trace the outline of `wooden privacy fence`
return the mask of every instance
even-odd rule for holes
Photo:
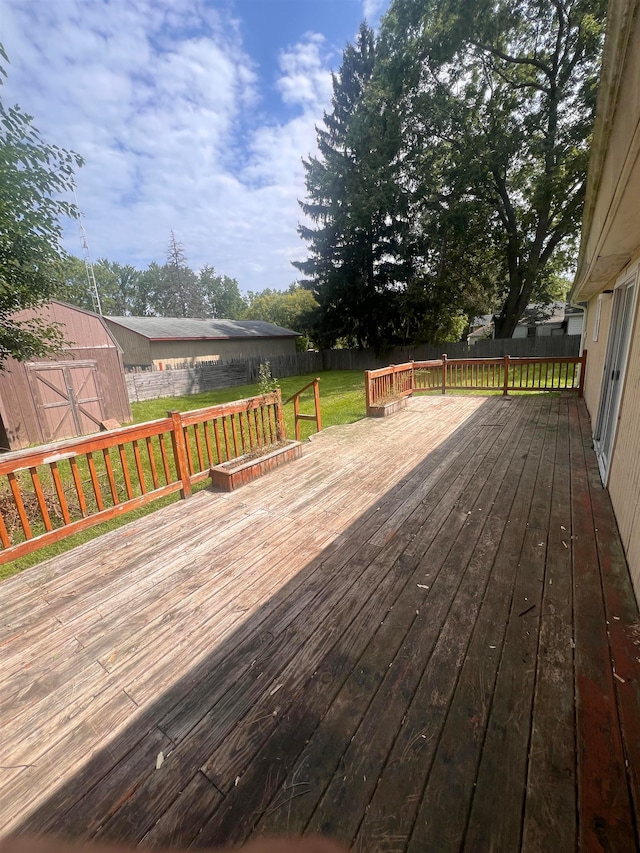
[[[164,418],[103,433],[9,454],[0,459],[0,564],[4,563],[104,521],[108,520],[177,492],[186,497],[191,493],[192,485],[209,478],[211,467],[284,441],[286,436],[280,390],[272,393],[183,413],[172,411]]]
[[[449,359],[445,353],[440,359],[428,361],[416,361],[365,372],[365,384],[367,412],[373,407],[410,395],[417,391],[438,391],[443,394],[448,390],[501,391],[505,395],[512,391],[575,391],[582,397],[587,355],[586,349],[579,357],[513,358],[507,355],[500,358],[470,359]]]

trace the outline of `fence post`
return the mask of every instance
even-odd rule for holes
[[[578,394],[579,398],[584,396],[584,387],[586,370],[587,350],[588,349],[584,349],[581,356],[580,371],[580,376]]]
[[[447,374],[447,355],[446,353],[442,355],[442,395],[446,394]]]
[[[168,417],[172,417],[172,429],[171,434],[175,465],[178,478],[182,485],[181,490],[181,497],[184,499],[190,496],[191,492],[191,484],[189,471],[188,467],[184,434],[180,412],[176,410],[172,410],[167,413]]]
[[[286,432],[284,418],[281,390],[278,388],[276,391],[276,412],[277,434],[277,439],[279,442],[286,440]]]
[[[505,355],[503,358],[504,364],[503,371],[504,369],[503,391],[503,395],[508,396],[509,376],[510,355]]]
[[[315,379],[313,388],[314,392],[314,400],[316,416],[316,423],[318,432],[322,430],[321,412],[320,403],[319,380],[318,378]]]

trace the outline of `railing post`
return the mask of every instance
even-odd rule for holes
[[[366,411],[367,417],[372,404],[371,401],[371,388],[370,371],[366,369],[365,374],[365,393]]]
[[[411,359],[411,389],[412,395],[415,391],[415,376],[414,359]]]
[[[278,387],[276,391],[276,413],[277,435],[278,442],[286,440],[286,432],[281,391]]]
[[[395,379],[396,367],[393,363],[391,366],[390,364],[391,372],[391,386],[390,388],[391,396],[395,396]]]
[[[505,355],[503,358],[504,364],[503,371],[504,369],[503,390],[503,395],[508,396],[509,376],[510,355]]]
[[[447,355],[446,353],[442,355],[442,395],[446,394],[447,374]]]
[[[293,400],[294,414],[295,437],[297,441],[301,441],[301,431],[299,419],[300,410],[299,397],[300,396],[296,395]]]
[[[182,423],[181,413],[175,409],[166,413],[172,420],[172,425],[171,436],[174,456],[174,460],[178,479],[181,483],[181,496],[183,499],[188,498],[192,493],[190,475],[187,463],[187,458],[184,434]]]
[[[578,393],[579,398],[584,396],[584,387],[586,370],[587,350],[588,349],[584,349],[581,356],[580,371],[580,375]]]
[[[322,430],[321,412],[320,403],[319,381],[316,377],[313,387],[314,393],[314,400],[316,416],[316,424],[318,432]]]

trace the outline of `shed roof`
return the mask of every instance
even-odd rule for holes
[[[239,321],[223,319],[218,320],[206,319],[159,317],[135,317],[107,316],[107,320],[139,334],[151,340],[178,340],[182,339],[197,340],[286,337],[299,336],[300,333],[263,321],[243,320]]]

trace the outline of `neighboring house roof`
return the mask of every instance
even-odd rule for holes
[[[548,304],[550,305],[528,304],[522,317],[518,322],[518,325],[527,327],[534,326],[562,324],[570,316],[583,314],[582,309],[561,301]],[[482,315],[475,318],[471,325],[473,330],[467,337],[475,339],[485,337],[494,324],[494,317],[490,315]]]
[[[560,324],[564,322],[565,318],[565,302],[555,302],[548,305],[528,304],[522,317],[517,324],[521,326],[532,326],[556,324]]]
[[[186,318],[142,317],[132,317],[108,316],[106,319],[153,341],[166,340],[215,340],[249,338],[263,338],[299,336],[300,333],[263,321],[242,320],[238,321],[223,319],[219,320]]]

